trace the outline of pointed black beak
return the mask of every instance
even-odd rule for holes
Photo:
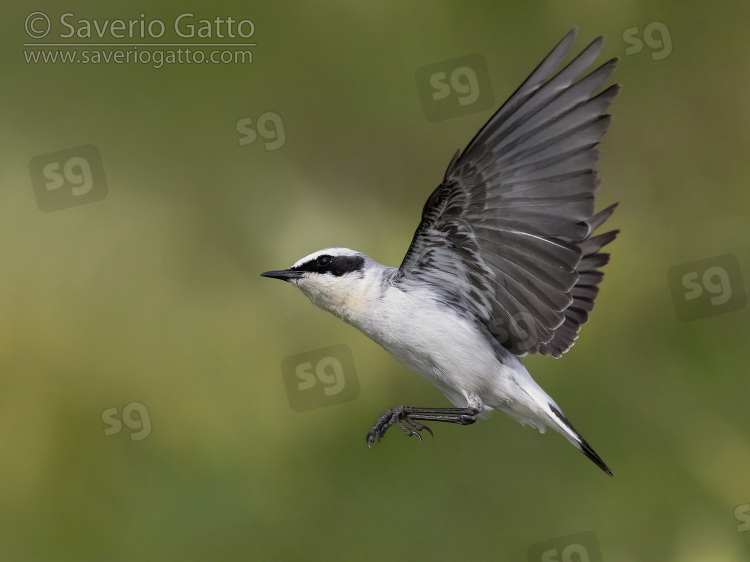
[[[289,281],[293,279],[297,279],[303,277],[303,272],[289,269],[285,270],[269,271],[261,273],[261,276],[266,277]]]

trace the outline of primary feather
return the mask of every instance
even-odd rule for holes
[[[598,269],[606,263],[609,255],[599,251],[617,235],[616,231],[592,237],[592,233],[613,213],[614,205],[594,216],[594,194],[598,184],[596,169],[598,154],[595,148],[609,125],[610,117],[604,113],[620,87],[614,84],[596,96],[594,93],[613,72],[617,58],[610,60],[586,76],[578,79],[599,55],[604,40],[597,38],[557,74],[553,74],[572,46],[577,31],[573,29],[565,37],[470,142],[462,154],[457,152],[447,169],[443,182],[435,189],[424,207],[422,219],[400,268],[399,283],[408,284],[413,280],[429,284],[450,299],[457,295],[468,303],[496,339],[513,354],[539,353],[558,357],[573,345],[581,325],[587,321],[603,274]]]

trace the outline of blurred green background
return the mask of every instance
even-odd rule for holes
[[[745,2],[545,2],[219,2],[21,3],[6,6],[0,27],[3,86],[0,95],[0,289],[0,560],[526,560],[531,545],[584,531],[595,534],[604,561],[742,561],[750,558],[750,505],[750,427],[747,308],[684,323],[676,317],[667,277],[670,267],[730,253],[750,278],[750,119],[747,26],[750,8]],[[258,277],[259,272],[285,267],[318,248],[337,245],[358,249],[385,264],[399,265],[426,201],[456,149],[465,145],[493,109],[432,123],[423,116],[414,73],[425,65],[477,53],[486,58],[497,108],[572,25],[579,26],[578,51],[600,33],[607,38],[602,58],[622,58],[614,79],[625,87],[611,108],[615,119],[601,147],[599,208],[620,201],[610,225],[621,229],[592,319],[564,359],[528,358],[524,363],[616,474],[610,480],[556,432],[541,435],[499,413],[471,427],[437,426],[422,446],[395,430],[369,451],[363,437],[382,410],[401,404],[448,406],[441,393],[351,327],[314,308],[293,287]],[[67,11],[77,19],[161,19],[169,25],[181,13],[254,21],[252,65],[26,64],[24,19],[38,9],[55,21]],[[288,356],[343,343],[352,350],[361,391],[357,399],[297,414],[289,406],[280,364]],[[99,148],[109,192],[101,201],[45,213],[37,207],[28,165],[32,158],[87,144]],[[262,137],[241,146],[236,122],[270,112],[280,117],[286,141],[267,151]],[[103,418],[140,403],[151,433],[125,427],[109,436]],[[638,51],[626,38],[641,37],[651,21],[665,24]],[[547,560],[578,561],[559,548]]]

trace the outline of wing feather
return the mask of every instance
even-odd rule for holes
[[[609,255],[600,250],[617,236],[617,231],[591,236],[612,215],[614,205],[594,215],[594,194],[598,186],[596,149],[612,118],[604,113],[619,90],[617,84],[594,94],[612,74],[617,59],[606,62],[583,78],[578,78],[596,61],[604,41],[598,37],[557,74],[553,74],[571,50],[577,30],[569,32],[468,144],[464,152],[457,152],[449,164],[442,184],[430,195],[423,210],[422,219],[394,282],[408,285],[416,281],[430,284],[449,302],[463,302],[485,324],[501,344],[517,355],[533,352],[559,356],[575,342],[580,326],[588,320]]]

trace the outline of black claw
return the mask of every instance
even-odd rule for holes
[[[423,442],[421,433],[424,429],[434,437],[432,430],[417,420],[438,421],[464,425],[474,424],[480,411],[477,407],[455,408],[416,408],[400,406],[382,414],[372,429],[367,435],[366,440],[369,448],[374,441],[376,436],[379,443],[392,425],[397,424],[407,436],[418,435],[421,444]]]
[[[422,441],[422,436],[418,433],[421,429],[418,424],[415,423],[410,420],[404,420],[408,423],[411,423],[414,427],[414,429],[410,428],[399,420],[396,421],[400,427],[407,435],[407,436],[411,437],[415,435],[419,438],[421,445]]]
[[[420,431],[426,430],[434,437],[432,430],[428,427],[411,418],[409,408],[401,406],[390,410],[381,415],[378,421],[367,435],[366,440],[369,449],[376,439],[380,443],[387,431],[392,425],[397,424],[406,435],[410,437],[416,435],[422,444],[423,440]]]

